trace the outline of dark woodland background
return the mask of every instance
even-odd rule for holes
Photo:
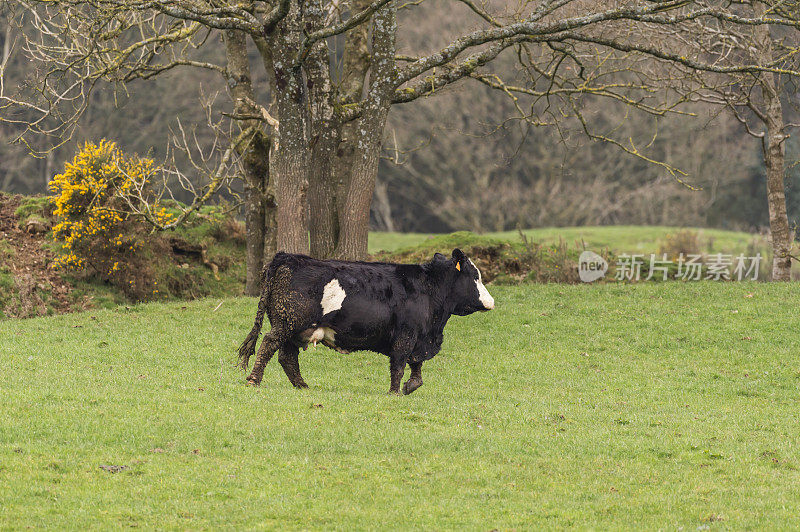
[[[682,185],[660,167],[630,156],[610,144],[589,141],[569,120],[556,127],[536,127],[503,118],[512,115],[512,103],[476,83],[460,83],[435,98],[392,108],[384,141],[385,159],[381,165],[372,208],[372,230],[443,232],[465,229],[480,231],[506,230],[522,227],[628,224],[703,226],[730,229],[759,230],[769,225],[761,147],[727,112],[699,104],[690,109],[696,116],[674,115],[656,119],[603,101],[584,100],[585,112],[599,128],[616,129],[618,136],[653,140],[648,154],[688,172],[687,182],[701,191]],[[44,158],[32,158],[24,146],[7,144],[16,131],[10,125],[0,125],[0,190],[28,194],[45,193],[48,181],[74,153],[79,142],[104,138],[115,140],[125,151],[163,159],[170,135],[179,118],[186,129],[194,127],[201,144],[210,146],[213,140],[200,100],[213,100],[216,93],[220,112],[226,101],[224,81],[218,74],[187,68],[152,80],[129,83],[126,88],[105,86],[96,91],[76,137]],[[470,25],[469,14],[446,9],[443,1],[431,0],[417,9],[399,11],[403,49],[433,50]],[[787,204],[791,224],[800,212],[800,174],[792,165],[787,172]],[[22,82],[30,63],[11,61],[9,76]],[[787,163],[793,165],[799,148],[797,139],[787,141]],[[255,56],[251,66],[256,77],[266,75]],[[9,30],[0,33],[3,47],[13,38]],[[207,53],[224,53],[223,47],[208,47]],[[269,103],[269,94],[261,94],[262,103]],[[512,60],[498,68],[512,68]]]

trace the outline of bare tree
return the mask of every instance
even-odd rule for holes
[[[661,0],[602,1],[548,0],[510,5],[477,4],[472,0],[454,0],[454,8],[469,10],[475,23],[438,48],[411,55],[398,49],[397,0],[336,2],[280,0],[271,1],[71,0],[52,2],[29,0],[19,3],[20,15],[32,18],[36,30],[25,41],[24,51],[40,68],[27,93],[0,95],[4,110],[25,110],[25,119],[8,116],[24,127],[20,139],[43,133],[62,139],[86,108],[92,87],[100,81],[123,83],[136,79],[146,79],[175,68],[189,67],[216,70],[227,77],[234,107],[232,115],[245,131],[259,130],[273,142],[267,165],[276,201],[277,249],[354,259],[366,256],[369,214],[388,112],[393,105],[430,97],[462,80],[477,81],[511,99],[515,113],[508,119],[555,127],[571,116],[591,138],[602,139],[681,178],[676,168],[646,155],[638,146],[615,137],[612,132],[598,133],[582,111],[581,97],[591,95],[659,116],[674,111],[688,99],[683,95],[661,90],[669,80],[670,68],[720,74],[778,74],[786,70],[774,63],[746,59],[721,64],[706,56],[687,56],[680,36],[699,21],[749,28],[768,26],[795,28],[798,24],[790,12],[768,16],[740,14],[737,6],[711,1]],[[245,61],[231,61],[235,54],[242,58],[243,38],[253,43],[269,75],[262,91],[248,85]],[[217,32],[224,32],[229,64],[222,66],[199,59],[193,52],[213,40]],[[676,42],[651,42],[619,29],[632,25],[671,29]],[[489,69],[503,55],[515,58],[519,83]],[[253,95],[262,92],[272,95],[270,105],[257,104]],[[255,210],[248,219],[261,220]],[[250,189],[263,184],[253,179]],[[414,2],[400,6],[414,10]]]
[[[787,123],[784,117],[784,101],[794,94],[792,73],[800,68],[800,60],[797,56],[800,41],[793,32],[789,33],[767,26],[756,26],[744,31],[726,24],[723,28],[715,27],[716,31],[724,30],[726,37],[733,42],[737,52],[750,55],[757,64],[778,67],[773,71],[763,71],[737,75],[730,82],[709,92],[707,99],[725,105],[743,125],[748,133],[760,139],[766,170],[766,182],[770,229],[773,251],[772,280],[787,281],[791,279],[791,256],[793,237],[788,221],[785,192],[785,141],[789,136],[789,132],[796,124]],[[761,19],[778,16],[788,5],[777,2],[773,5],[757,0],[753,0],[749,5],[752,15]],[[796,17],[797,7],[790,4],[791,15]]]
[[[697,18],[678,30],[647,24],[648,36],[663,49],[678,43],[685,57],[709,62],[717,66],[713,71],[689,68],[683,63],[675,64],[678,72],[673,78],[672,88],[689,99],[709,103],[728,111],[743,127],[748,134],[760,140],[766,173],[765,179],[770,230],[773,252],[772,279],[778,281],[790,280],[793,237],[788,221],[785,192],[785,143],[791,129],[797,125],[787,121],[787,106],[791,106],[800,65],[800,40],[796,31],[771,22],[786,20],[795,22],[800,14],[797,3],[766,0],[749,0],[732,4],[729,17]],[[744,70],[737,67],[746,63],[753,66]],[[753,23],[742,24],[745,19]]]
[[[213,139],[197,139],[197,131],[187,133],[181,124],[173,137],[171,153],[180,155],[178,164],[171,164],[167,174],[182,197],[190,200],[181,217],[167,225],[179,223],[226,186],[236,169],[243,179],[247,235],[247,271],[246,294],[257,294],[260,287],[260,271],[265,258],[269,259],[275,250],[275,209],[274,191],[269,180],[270,131],[278,124],[256,101],[252,85],[245,33],[238,30],[216,31],[192,21],[178,22],[152,10],[127,10],[112,6],[72,5],[46,6],[35,2],[13,6],[9,10],[21,36],[17,53],[35,61],[36,71],[16,88],[4,83],[0,95],[3,121],[18,126],[17,139],[45,161],[52,161],[54,149],[70,140],[81,117],[88,113],[96,102],[94,87],[103,81],[126,91],[127,85],[137,80],[148,80],[182,67],[219,73],[229,89],[230,105],[228,114],[238,125],[240,133],[234,134],[216,120],[202,102],[197,101]],[[148,207],[137,213],[159,228],[164,228]],[[217,153],[210,153],[224,137],[230,142]],[[224,55],[208,48],[222,41]],[[196,183],[202,175],[206,181],[204,187]],[[139,206],[152,207],[149,202],[139,202]],[[170,190],[165,187],[157,197]],[[12,55],[7,48],[4,57]]]

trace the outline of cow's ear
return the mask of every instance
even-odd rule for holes
[[[446,260],[446,258],[443,254],[436,252],[433,258],[435,262],[436,261],[441,261]]]
[[[467,259],[465,254],[459,249],[455,248],[452,253],[452,256],[456,263],[456,269],[461,271]]]

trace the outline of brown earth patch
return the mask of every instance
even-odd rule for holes
[[[0,254],[0,270],[10,273],[14,281],[14,292],[1,310],[8,317],[24,318],[45,315],[48,309],[56,313],[65,313],[74,310],[74,303],[69,295],[73,287],[48,265],[54,260],[54,254],[43,246],[47,237],[44,233],[36,231],[28,232],[18,226],[20,219],[14,214],[21,201],[21,196],[12,196],[0,193],[0,239],[11,252],[7,254]]]

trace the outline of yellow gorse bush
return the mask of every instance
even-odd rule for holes
[[[136,245],[126,224],[131,205],[136,205],[143,200],[143,196],[157,168],[151,159],[125,155],[114,142],[103,139],[97,144],[87,141],[72,161],[65,164],[64,172],[55,176],[48,186],[55,195],[53,199],[56,224],[53,229],[53,238],[62,245],[63,254],[54,261],[53,267],[72,270],[80,270],[90,266],[99,273],[110,276],[121,267],[121,257],[130,252],[135,251]],[[159,219],[169,220],[168,213],[157,211]]]

